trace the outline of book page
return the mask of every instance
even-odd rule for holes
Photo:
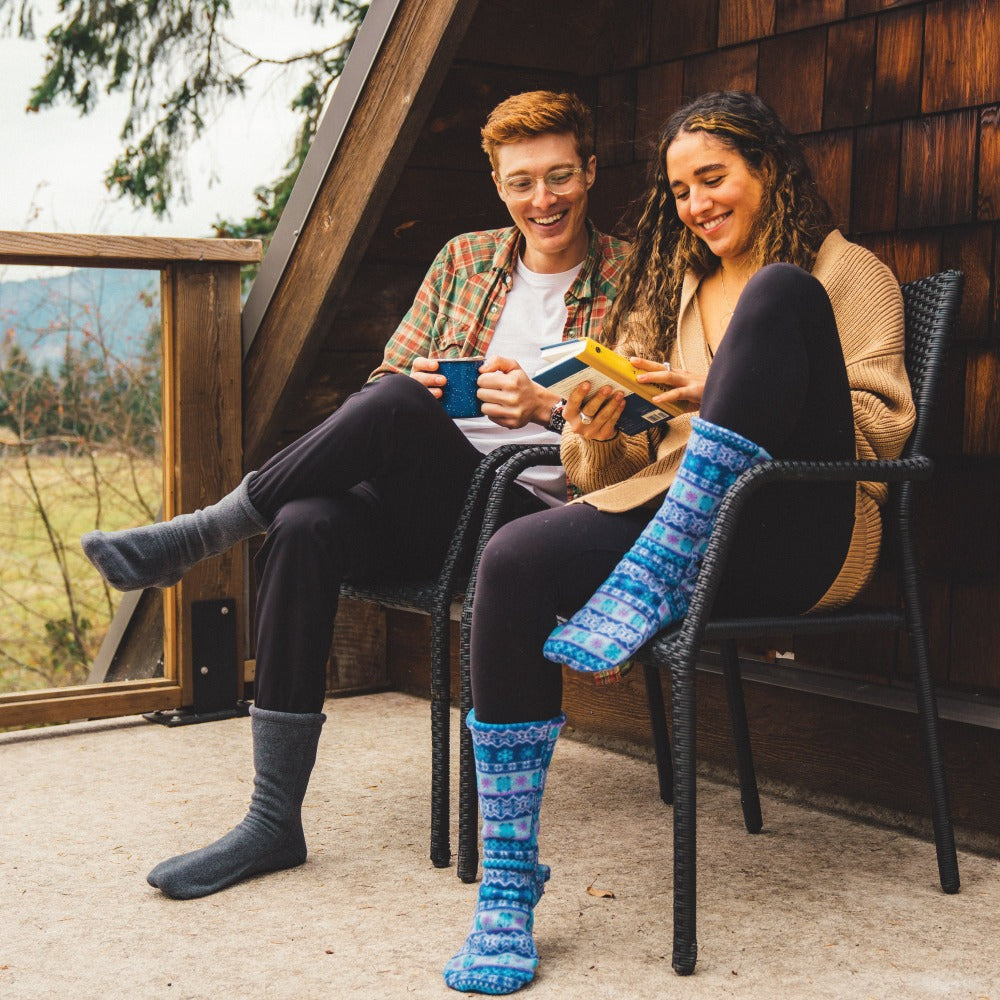
[[[581,383],[585,381],[590,382],[592,388],[585,401],[590,400],[601,387],[608,385],[614,390],[623,392],[627,396],[632,393],[615,380],[608,377],[596,370],[588,367],[583,367],[577,372],[550,386],[550,388],[557,392],[565,398]]]
[[[568,357],[581,353],[582,348],[579,340],[570,340],[555,344],[547,345],[540,349],[540,353],[546,366],[563,360]]]

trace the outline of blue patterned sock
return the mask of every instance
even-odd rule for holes
[[[538,818],[547,772],[558,735],[566,717],[562,715],[547,721],[504,725],[480,723],[470,711],[467,721],[473,743],[483,827],[483,876],[471,930],[461,951],[450,960],[443,971],[446,984],[454,990],[498,995],[512,993],[532,980],[539,960],[532,936],[533,909],[541,896],[549,876],[548,866],[538,864]]]
[[[692,422],[692,432],[680,467],[661,507],[615,570],[582,609],[551,633],[542,650],[546,658],[584,672],[605,673],[627,660],[662,627],[683,617],[722,498],[742,472],[770,458],[766,451],[739,434],[696,417]]]

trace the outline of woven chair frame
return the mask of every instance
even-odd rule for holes
[[[745,825],[752,834],[761,831],[762,821],[737,653],[738,639],[777,634],[820,634],[892,629],[908,631],[913,659],[914,691],[923,735],[939,874],[944,892],[958,892],[959,875],[941,751],[913,531],[913,483],[930,478],[934,464],[925,450],[948,339],[956,321],[964,278],[960,271],[946,271],[902,285],[905,313],[905,363],[918,416],[902,456],[898,460],[829,462],[769,461],[744,473],[723,500],[685,620],[655,636],[637,656],[645,677],[662,800],[674,804],[674,936],[672,965],[679,974],[691,974],[696,963],[695,772],[695,669],[697,654],[706,641],[720,641],[723,653],[723,674],[730,708]],[[740,517],[749,496],[763,485],[781,480],[806,482],[881,481],[890,485],[884,546],[894,545],[898,561],[899,593],[897,604],[884,608],[852,607],[808,615],[713,620],[710,614]],[[488,497],[462,615],[460,651],[462,724],[461,736],[458,876],[465,882],[475,881],[478,869],[478,814],[471,742],[464,720],[471,703],[469,651],[472,600],[480,555],[494,528],[505,490],[527,464],[555,464],[557,449],[550,447],[533,455],[530,448],[499,467]],[[671,672],[672,755],[659,671]]]
[[[451,609],[453,601],[463,599],[467,588],[467,566],[482,523],[482,513],[497,470],[514,455],[535,446],[502,445],[485,455],[474,472],[445,557],[437,576],[413,580],[383,579],[347,582],[341,588],[341,595],[397,609],[429,614],[431,626],[431,667],[430,671],[432,780],[431,792],[430,857],[434,867],[447,868],[451,863],[450,818]],[[498,512],[491,522],[490,534],[494,530],[499,517]]]
[[[905,313],[905,362],[918,417],[900,460],[837,462],[771,461],[749,470],[738,479],[723,501],[686,616],[679,625],[663,631],[640,651],[646,683],[662,799],[674,806],[674,935],[672,965],[680,975],[692,973],[696,962],[695,721],[695,672],[697,652],[707,640],[722,642],[723,674],[731,716],[745,826],[750,833],[760,832],[762,821],[740,675],[737,639],[770,635],[820,634],[890,629],[909,633],[915,694],[926,759],[939,878],[944,892],[957,893],[960,882],[940,742],[913,527],[914,483],[931,477],[934,462],[924,453],[947,345],[960,305],[963,274],[949,270],[902,285]],[[851,606],[833,611],[797,616],[713,619],[710,614],[742,512],[750,495],[766,484],[778,481],[822,482],[875,481],[890,483],[884,544],[895,549],[899,594],[894,606],[877,608]],[[671,756],[659,671],[670,672],[673,752]]]

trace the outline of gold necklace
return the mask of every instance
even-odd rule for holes
[[[720,273],[724,303],[727,310],[724,327],[728,325],[728,321],[733,315],[735,307],[731,305],[726,288],[725,275],[725,267],[720,263]]]
[[[729,298],[725,280],[725,268],[720,260],[719,269],[724,305],[726,311],[720,322],[719,334],[720,338],[725,335],[735,310],[735,306],[731,303]],[[709,344],[708,347],[710,357],[714,357],[714,352]],[[740,289],[740,294],[747,283],[744,282],[743,288]],[[738,305],[739,295],[737,295],[737,303]],[[706,344],[707,342],[707,332],[706,334]]]
[[[725,310],[725,314],[721,317],[719,325],[719,340],[725,335],[734,312],[734,308],[730,303],[726,287],[724,273],[724,268],[720,261],[720,277]],[[708,338],[708,332],[706,328],[705,335],[706,345],[710,359],[714,357],[714,352]]]

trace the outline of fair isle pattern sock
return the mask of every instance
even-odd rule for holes
[[[696,417],[692,422],[692,432],[681,465],[661,507],[614,571],[582,609],[552,631],[542,650],[546,658],[584,672],[605,673],[630,658],[660,627],[683,618],[721,501],[740,473],[770,458],[766,451],[737,433]]]
[[[285,713],[250,707],[255,771],[254,787],[248,814],[234,829],[208,846],[161,862],[147,875],[147,882],[171,898],[188,899],[209,895],[254,875],[295,867],[306,862],[307,848],[301,822],[301,807],[315,760],[321,730],[326,717],[323,713]]]
[[[172,586],[195,564],[205,558],[225,551],[237,543],[268,529],[267,520],[251,505],[248,490],[249,473],[238,487],[215,504],[189,514],[179,515],[167,521],[141,527],[113,532],[92,531],[81,537],[84,553],[110,585],[123,591]]]
[[[446,984],[454,990],[498,995],[512,993],[532,980],[539,960],[532,936],[533,909],[541,896],[549,876],[548,866],[538,864],[538,818],[547,772],[565,715],[547,721],[504,725],[480,723],[470,711],[467,721],[474,747],[481,813],[483,818],[483,876],[471,930],[461,951],[450,960],[443,971]]]

